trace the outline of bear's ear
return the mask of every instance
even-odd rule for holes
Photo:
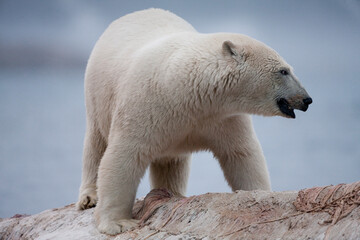
[[[234,44],[230,41],[225,41],[222,46],[223,52],[225,55],[236,56],[238,56],[239,55]]]
[[[240,52],[239,50],[231,41],[227,40],[228,41],[224,41],[222,45],[222,51],[224,55],[225,56],[229,56],[235,59],[240,62],[246,61],[245,60],[245,56],[244,52]]]

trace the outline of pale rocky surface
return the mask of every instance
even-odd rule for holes
[[[360,181],[352,184],[307,189],[297,192],[239,191],[235,193],[212,193],[184,198],[174,196],[165,190],[155,190],[148,194],[145,200],[138,200],[133,209],[134,217],[142,220],[139,228],[115,236],[111,236],[99,233],[96,228],[93,217],[93,209],[78,212],[73,204],[60,208],[48,210],[32,216],[18,216],[8,219],[0,219],[0,239],[90,239],[113,239],[117,240],[124,239],[338,239],[360,239]]]

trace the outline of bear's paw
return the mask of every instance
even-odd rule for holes
[[[126,231],[131,230],[137,227],[139,223],[139,220],[131,219],[120,219],[122,220],[114,221],[102,221],[98,226],[98,230],[102,233],[108,234],[111,235],[115,235]]]
[[[80,195],[79,199],[76,205],[77,209],[79,210],[83,210],[91,208],[96,206],[97,200],[97,195],[96,190],[91,190],[93,191],[82,191]]]

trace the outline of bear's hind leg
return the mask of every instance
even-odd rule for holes
[[[79,210],[87,209],[95,206],[97,202],[96,181],[97,181],[98,169],[100,162],[106,148],[106,143],[99,131],[95,128],[88,128],[86,132],[84,144],[83,160],[82,179],[79,196],[79,199],[76,205]]]
[[[188,180],[190,168],[190,164],[191,154],[186,154],[173,158],[162,158],[155,161],[151,163],[150,168],[150,175],[151,187],[152,189],[165,188],[169,190],[176,195],[180,195],[184,196],[186,193],[187,182]]]

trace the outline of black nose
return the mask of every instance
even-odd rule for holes
[[[310,98],[307,98],[303,99],[303,103],[306,105],[310,105],[313,101],[312,102],[312,98],[308,97]]]

